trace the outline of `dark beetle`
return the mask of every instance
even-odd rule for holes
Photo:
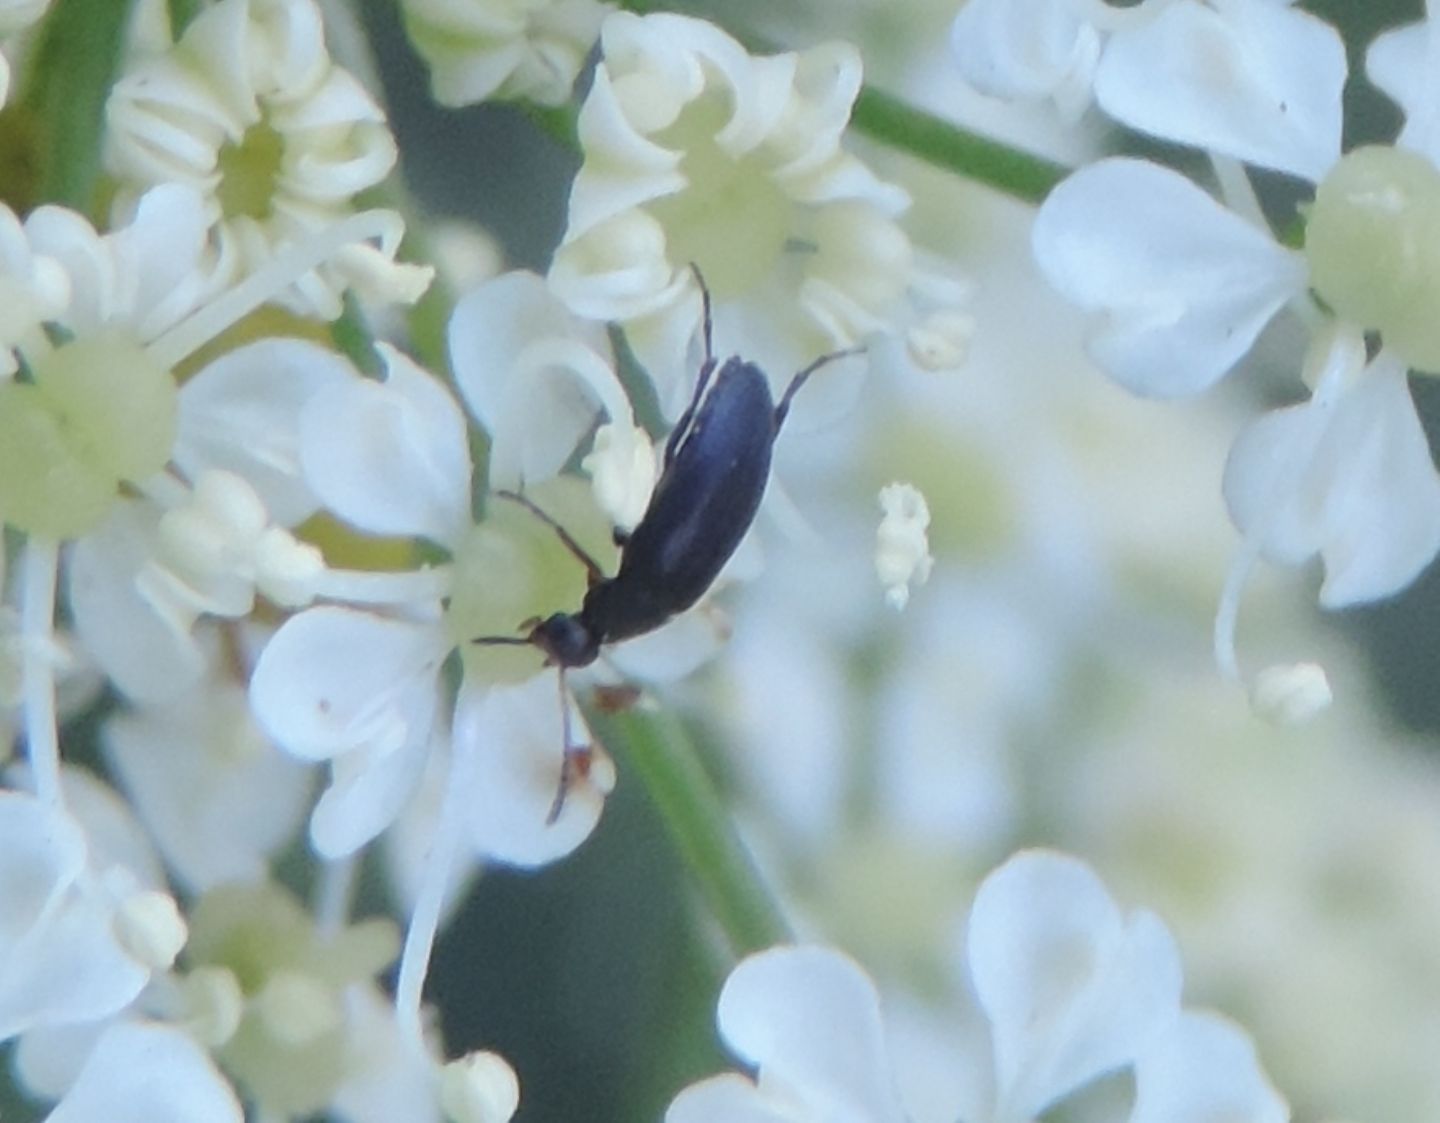
[[[851,351],[826,354],[796,374],[776,406],[764,373],[754,364],[733,356],[718,367],[712,352],[710,300],[702,281],[705,356],[692,399],[666,442],[661,473],[642,518],[629,535],[615,534],[622,551],[618,573],[607,578],[598,563],[552,518],[520,494],[502,491],[496,495],[520,503],[554,529],[567,548],[586,567],[590,585],[578,613],[559,612],[530,624],[524,637],[484,637],[473,642],[484,644],[529,644],[544,652],[547,664],[560,668],[563,712],[566,718],[565,762],[550,822],[557,818],[573,775],[588,771],[590,746],[571,745],[563,672],[593,663],[604,645],[651,632],[696,603],[707,591],[752,524],[768,482],[773,446],[796,392],[820,366]]]

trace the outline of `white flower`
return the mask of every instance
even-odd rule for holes
[[[1121,913],[1092,872],[1077,860],[1045,851],[1019,854],[989,876],[976,894],[963,955],[974,994],[990,1028],[989,1066],[981,1057],[956,1057],[959,1069],[991,1069],[953,1107],[969,1123],[1008,1123],[1035,1118],[1067,1096],[1109,1072],[1133,1067],[1138,1091],[1130,1123],[1190,1123],[1197,1120],[1239,1119],[1283,1123],[1289,1112],[1266,1080],[1243,1033],[1217,1017],[1180,1010],[1180,967],[1170,935],[1152,913]],[[756,1076],[717,1076],[684,1090],[667,1111],[666,1123],[707,1123],[740,1118],[785,1121],[852,1119],[875,1123],[906,1119],[894,1086],[876,990],[857,965],[840,954],[820,947],[777,948],[748,957],[732,972],[720,997],[717,1021],[728,1046]]]
[[[319,505],[300,474],[298,422],[303,404],[326,387],[351,378],[349,362],[323,347],[297,339],[263,339],[223,355],[186,381],[179,391],[172,462],[190,486],[173,476],[153,482],[145,499],[116,503],[105,521],[73,547],[67,587],[78,634],[93,657],[127,695],[143,702],[177,697],[201,679],[208,661],[196,624],[204,617],[242,619],[252,611],[258,593],[284,606],[309,602],[322,577],[323,562],[315,548],[297,542],[285,528],[307,519]]]
[[[531,100],[546,105],[560,105],[569,99],[575,80],[598,36],[601,22],[610,5],[595,0],[415,0],[404,0],[402,8],[409,37],[430,68],[432,93],[438,102],[451,107],[472,104],[492,98]]]
[[[860,59],[850,47],[834,43],[797,54],[753,57],[719,29],[701,20],[662,13],[643,17],[619,11],[602,28],[602,57],[580,115],[579,131],[585,160],[573,184],[566,235],[548,276],[556,293],[580,316],[624,323],[628,340],[657,387],[663,412],[675,418],[688,400],[691,383],[686,351],[701,321],[701,299],[692,264],[701,268],[714,300],[716,338],[745,341],[746,354],[779,380],[817,356],[889,328],[911,279],[912,249],[894,218],[908,202],[901,190],[880,180],[839,146],[860,81]]]
[[[120,182],[116,213],[126,214],[145,187],[164,182],[186,184],[202,194],[221,260],[232,275],[255,272],[282,246],[301,242],[348,213],[354,195],[381,182],[393,165],[397,154],[382,112],[353,76],[329,60],[319,8],[309,0],[224,0],[201,11],[170,51],[138,62],[116,81],[107,104],[106,165]],[[430,270],[395,262],[396,239],[381,246],[350,245],[329,264],[298,279],[285,299],[298,309],[332,319],[341,313],[340,292],[349,284],[382,303],[415,301],[428,284]]]

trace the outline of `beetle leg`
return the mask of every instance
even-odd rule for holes
[[[592,587],[606,579],[606,575],[598,563],[574,538],[570,533],[553,518],[526,497],[518,493],[507,490],[496,490],[493,495],[514,502],[522,506],[552,529],[573,556],[586,568],[588,586]]]
[[[788,413],[792,400],[797,392],[813,373],[830,362],[843,358],[865,353],[865,347],[854,347],[825,354],[816,359],[794,376],[775,409],[774,416],[774,431],[778,433]]]
[[[697,377],[696,387],[691,400],[667,440],[662,466],[668,468],[689,430],[704,393],[717,365],[713,350],[713,329],[711,295],[699,266],[692,262],[690,266],[700,289],[702,301],[702,335],[704,347],[704,358]]]
[[[577,745],[573,743],[570,706],[565,677],[565,667],[560,666],[557,677],[562,720],[562,761],[556,793],[546,818],[546,826],[553,825],[559,818],[570,790],[575,783],[585,779],[589,773],[593,748],[589,744]]]

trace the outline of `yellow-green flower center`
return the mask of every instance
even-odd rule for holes
[[[793,205],[757,156],[735,157],[716,143],[716,133],[728,120],[730,109],[724,98],[709,95],[690,103],[675,122],[653,138],[665,147],[685,152],[680,169],[689,184],[682,192],[653,201],[647,208],[666,231],[668,260],[677,264],[696,263],[701,269],[714,296],[721,300],[755,289],[772,272],[792,233]]]
[[[554,531],[516,503],[492,496],[484,523],[478,524],[456,548],[454,588],[444,623],[464,662],[467,674],[481,681],[518,682],[535,674],[541,658],[537,650],[511,647],[477,645],[470,641],[480,636],[524,636],[522,625],[531,619],[579,610],[586,588],[586,570],[559,541]],[[616,552],[609,538],[610,530],[584,482],[574,477],[562,477],[527,491],[531,498],[570,532],[609,574],[614,573]]]
[[[1314,290],[1344,318],[1364,328],[1379,331],[1385,343],[1416,368],[1440,373],[1440,222],[1440,170],[1420,154],[1394,147],[1365,147],[1346,155],[1320,184],[1306,231],[1306,247]]]
[[[94,528],[104,516],[121,483],[140,481],[162,469],[169,459],[175,436],[177,389],[170,372],[151,359],[134,339],[117,329],[108,329],[61,346],[40,358],[32,368],[32,381],[0,384],[0,518],[24,532],[56,540],[76,537]]]

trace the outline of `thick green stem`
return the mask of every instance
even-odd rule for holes
[[[681,857],[737,957],[794,939],[793,935],[734,828],[728,812],[680,722],[670,715],[632,710],[622,714],[593,717],[604,743],[616,752],[625,775],[638,777],[651,797]]]

